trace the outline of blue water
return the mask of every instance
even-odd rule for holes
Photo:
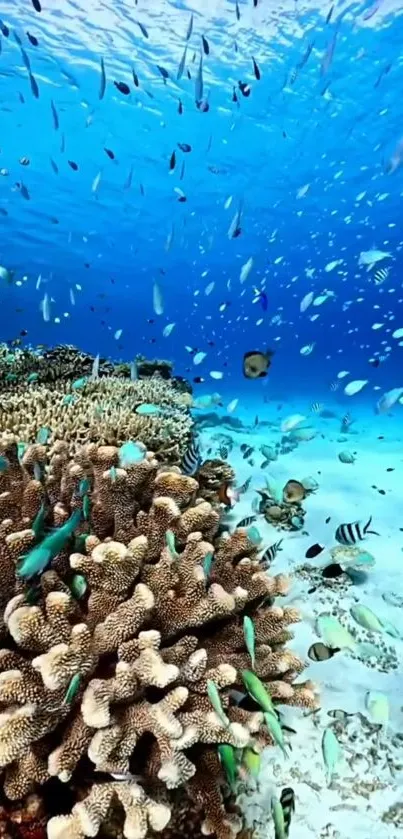
[[[330,3],[298,0],[239,2],[239,22],[234,0],[205,0],[187,4],[165,0],[114,2],[43,0],[40,14],[29,0],[7,0],[1,8],[0,103],[1,116],[0,167],[8,172],[0,177],[0,264],[15,272],[12,285],[1,284],[0,338],[11,340],[27,329],[26,343],[71,343],[91,352],[131,360],[137,353],[174,359],[177,374],[206,378],[197,393],[219,390],[228,396],[306,395],[350,401],[328,390],[342,368],[351,371],[350,378],[370,380],[358,401],[376,402],[377,392],[401,385],[402,348],[390,333],[403,325],[401,262],[401,202],[403,167],[387,173],[402,135],[401,96],[403,13],[396,2],[335,4],[329,23]],[[249,383],[242,377],[242,358],[245,351],[270,347],[276,351],[268,379]],[[203,56],[204,97],[211,107],[205,113],[195,105],[195,83],[204,33],[210,53]],[[376,248],[392,254],[369,271],[358,265],[359,253]],[[300,314],[299,301],[311,290],[318,297],[327,288],[336,296]],[[183,78],[176,80],[191,14],[195,16]],[[230,240],[227,231],[240,202],[244,202],[240,237]],[[163,292],[164,314],[153,312],[152,291],[155,280]],[[21,38],[40,96],[35,98],[16,35]],[[252,302],[254,287],[267,290],[268,312]],[[185,345],[207,352],[207,359],[196,369]],[[45,323],[39,306],[46,292],[52,300],[50,321]],[[253,269],[243,286],[239,280],[240,268],[252,256]],[[386,266],[390,274],[380,286],[373,283],[374,272]],[[100,57],[105,61],[106,92],[100,100]],[[238,80],[251,85],[251,96],[243,97]],[[124,96],[113,82],[128,83],[131,94]],[[375,353],[385,357],[377,369],[368,362]],[[303,357],[300,348],[314,341],[313,354]],[[209,379],[212,369],[225,373],[222,382]],[[328,273],[325,265],[338,258],[344,261]],[[164,326],[177,324],[169,338],[162,337]],[[254,78],[252,55],[260,70],[261,80]],[[56,130],[50,102],[54,102],[59,126]],[[190,153],[181,152],[177,143],[191,144]],[[170,174],[170,158],[175,148],[176,166]],[[188,200],[180,203],[175,188],[180,188]],[[216,285],[208,297],[204,290],[212,280]],[[27,31],[39,40],[36,47],[28,40]],[[157,65],[169,72],[165,81]],[[134,86],[133,67],[140,83]]]

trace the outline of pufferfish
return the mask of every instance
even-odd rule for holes
[[[254,351],[250,351],[244,354],[243,361],[243,373],[246,378],[254,379],[264,377],[266,376],[271,365],[271,360],[274,354],[274,352],[270,350],[263,352],[256,350]]]

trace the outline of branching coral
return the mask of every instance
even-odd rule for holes
[[[68,441],[72,451],[89,441],[118,445],[129,439],[138,439],[168,462],[178,462],[186,449],[190,439],[193,422],[189,412],[189,396],[177,391],[170,381],[165,381],[157,377],[134,382],[109,377],[94,381],[82,379],[67,383],[59,382],[53,386],[39,385],[2,396],[0,400],[0,427],[17,435],[20,442],[33,443],[43,428],[50,443],[60,439]],[[145,402],[156,406],[155,415],[138,415],[135,410]]]
[[[316,702],[312,684],[293,682],[303,668],[301,661],[283,646],[290,636],[288,627],[299,619],[295,608],[274,606],[274,598],[287,592],[288,580],[282,575],[270,578],[259,566],[256,547],[244,528],[216,540],[219,516],[209,503],[197,497],[198,482],[174,470],[161,469],[152,453],[126,469],[120,468],[117,447],[88,444],[71,458],[67,442],[55,442],[48,459],[44,446],[30,446],[19,462],[16,438],[5,434],[0,441],[0,453],[8,464],[0,475],[0,559],[3,577],[3,647],[0,651],[0,766],[4,771],[4,791],[9,798],[16,800],[53,777],[79,791],[71,813],[51,817],[47,828],[50,839],[79,839],[94,835],[112,818],[127,839],[141,839],[183,819],[179,795],[181,788],[204,816],[202,832],[226,839],[239,829],[239,820],[226,812],[222,795],[223,777],[216,746],[224,743],[242,751],[253,740],[257,746],[272,742],[258,705],[239,706],[235,698],[243,688],[240,671],[251,666],[243,634],[243,616],[253,616],[256,639],[255,671],[275,701],[312,708]],[[25,553],[24,568],[50,525],[64,525],[78,509],[83,513],[74,535],[38,578],[26,581],[17,562]],[[219,693],[225,720],[212,705],[207,687],[213,683]],[[41,481],[34,478],[41,465]]]

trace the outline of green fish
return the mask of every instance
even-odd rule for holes
[[[109,470],[109,475],[112,483],[115,483],[117,478],[117,471],[115,466],[111,466]]]
[[[243,750],[242,762],[251,777],[256,779],[259,774],[261,766],[261,756],[260,752],[255,751],[255,748],[248,747]]]
[[[31,528],[35,535],[35,539],[38,540],[41,536],[43,532],[46,516],[46,507],[44,502],[42,502],[41,506],[31,526]]]
[[[83,553],[85,553],[86,549],[86,540],[88,536],[88,533],[84,533],[76,536],[74,542],[74,552]]]
[[[237,779],[237,763],[235,750],[231,745],[225,744],[220,744],[217,748],[221,764],[225,772],[230,787],[233,788]]]
[[[39,377],[39,374],[34,372],[32,372],[27,378],[27,382],[30,383],[32,383],[37,381]]]
[[[222,723],[226,728],[229,726],[230,722],[224,711],[222,704],[220,695],[218,689],[216,685],[213,680],[207,679],[207,691],[209,699],[212,705],[214,710],[219,717]]]
[[[383,631],[383,625],[375,613],[366,606],[358,604],[350,609],[350,613],[354,620],[361,626],[370,631],[381,632]]]
[[[245,644],[248,652],[251,659],[252,667],[255,668],[255,629],[254,624],[251,618],[247,616],[244,616],[243,625]]]
[[[274,824],[275,832],[275,839],[287,839],[287,836],[283,809],[280,801],[273,794],[271,801],[271,811]]]
[[[71,704],[77,695],[80,689],[82,682],[82,676],[79,672],[72,677],[63,700],[63,705]]]
[[[75,402],[74,397],[72,394],[66,394],[63,399],[62,404],[65,405],[69,405]]]
[[[389,720],[389,702],[387,696],[381,692],[373,691],[369,691],[366,696],[365,705],[371,717],[371,722],[386,726]]]
[[[83,516],[85,521],[88,521],[90,514],[90,499],[88,494],[83,495],[82,508]]]
[[[9,372],[10,373],[7,373],[5,377],[5,381],[8,383],[16,382],[18,379],[18,378],[17,374]]]
[[[75,510],[65,524],[48,535],[39,544],[35,546],[22,558],[17,570],[17,577],[28,579],[42,572],[63,549],[79,524],[81,519],[81,510]]]
[[[17,445],[17,455],[20,463],[28,447],[28,444],[24,442],[20,441]]]
[[[286,756],[286,751],[283,733],[278,717],[274,714],[266,711],[264,714],[265,721],[270,734],[275,742],[281,749]]]
[[[73,595],[76,599],[81,599],[85,594],[88,586],[86,578],[80,574],[75,574],[72,579],[70,585],[70,590]]]
[[[175,559],[179,556],[176,550],[176,546],[175,535],[172,530],[168,529],[166,532],[165,537],[166,544],[168,548],[171,555],[172,559]]]
[[[134,413],[141,415],[146,416],[157,416],[163,412],[161,407],[153,403],[144,403],[137,406]]]
[[[72,385],[72,389],[75,390],[79,390],[83,388],[84,388],[87,383],[87,377],[81,377],[73,382]]]
[[[354,650],[356,646],[356,641],[346,628],[334,617],[332,615],[324,613],[318,617],[316,623],[318,633],[329,647],[333,648]]]
[[[248,538],[253,544],[258,545],[262,541],[262,537],[259,530],[256,526],[252,526],[248,528],[247,533]]]
[[[332,777],[341,758],[341,750],[340,745],[332,729],[327,727],[324,732],[322,740],[322,751],[325,765],[327,772],[327,783],[330,784]]]
[[[88,493],[90,489],[91,483],[90,479],[88,477],[81,479],[81,480],[79,484],[79,495],[81,498],[86,494]]]
[[[36,442],[41,445],[45,445],[47,444],[51,434],[51,430],[50,429],[45,427],[41,427],[38,431],[36,437]]]
[[[258,677],[252,672],[244,669],[241,674],[242,680],[250,696],[261,706],[262,710],[271,713],[276,717],[276,711],[269,693],[264,685]]]
[[[214,559],[214,555],[213,552],[208,552],[204,558],[203,563],[203,569],[206,579],[208,579],[210,575]]]
[[[4,455],[0,455],[0,474],[5,472],[8,468],[10,464],[8,460]]]

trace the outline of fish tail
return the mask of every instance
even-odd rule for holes
[[[377,532],[372,530],[369,530],[369,528],[372,522],[372,516],[371,516],[368,521],[363,530],[364,533],[367,534],[376,535],[380,536],[381,535]]]

